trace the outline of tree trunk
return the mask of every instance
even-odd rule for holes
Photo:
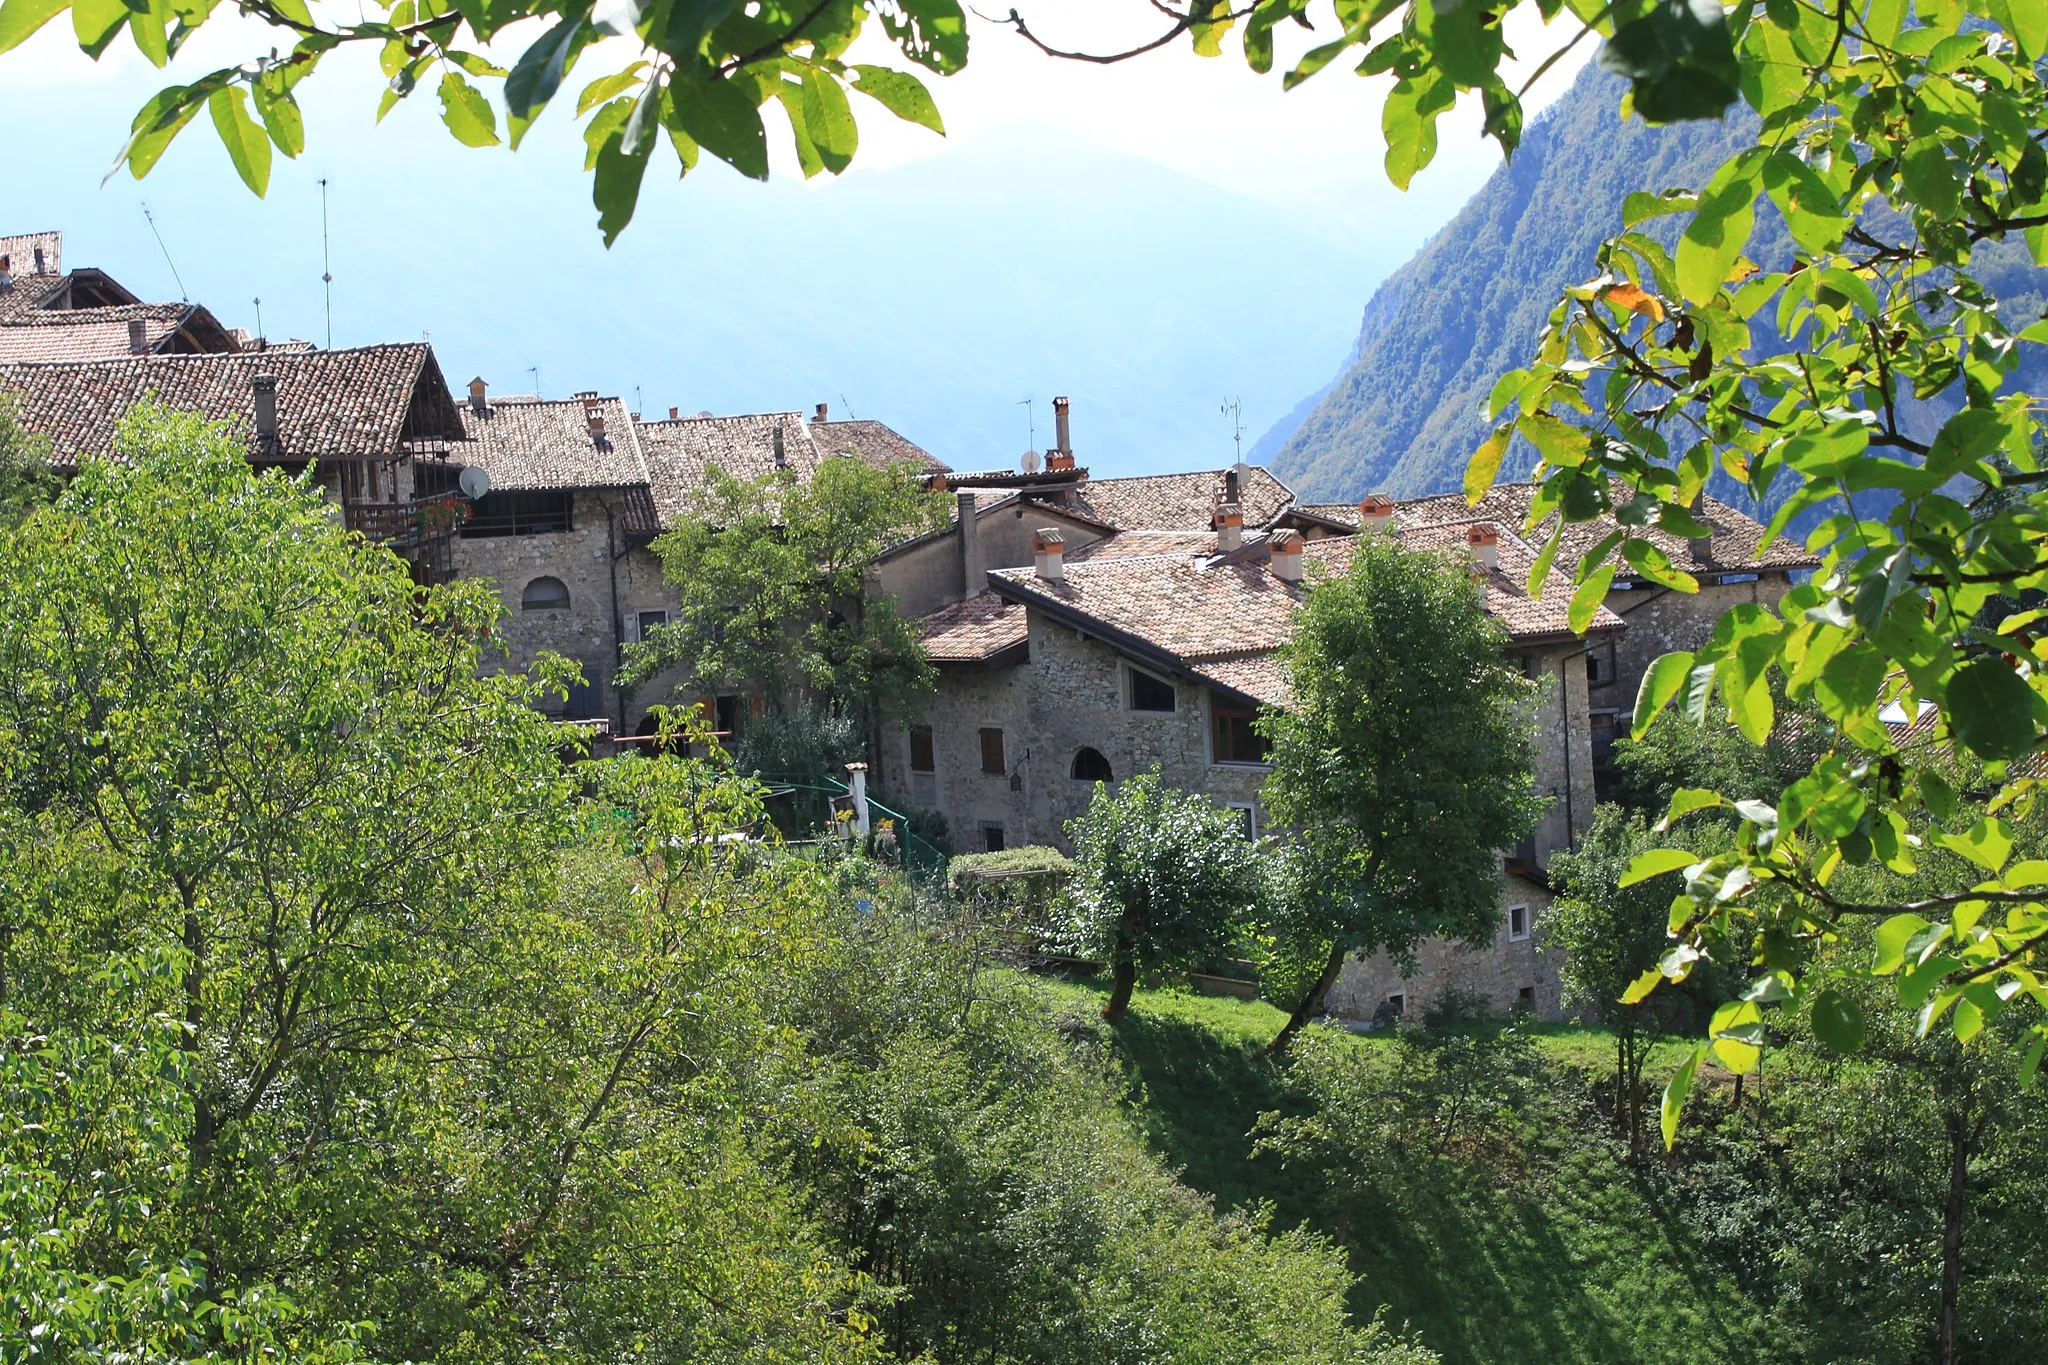
[[[1967,1197],[1968,1162],[1971,1145],[1969,1126],[1964,1114],[1952,1112],[1943,1115],[1949,1150],[1949,1174],[1944,1213],[1941,1284],[1938,1329],[1937,1365],[1957,1365],[1959,1354],[1957,1338],[1957,1314],[1962,1265],[1962,1239]]]
[[[1116,1024],[1125,1016],[1135,983],[1136,967],[1130,952],[1120,949],[1114,956],[1112,967],[1112,991],[1102,1010],[1102,1017],[1107,1023]]]
[[[1321,1012],[1326,995],[1339,973],[1345,954],[1345,945],[1340,942],[1333,945],[1322,970],[1279,1033],[1268,1046],[1268,1053],[1278,1056],[1285,1053],[1295,1035],[1313,1018]]]

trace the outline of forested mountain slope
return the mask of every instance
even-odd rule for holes
[[[1698,185],[1751,135],[1747,118],[1653,128],[1617,117],[1625,83],[1589,65],[1566,95],[1533,127],[1522,148],[1438,236],[1383,283],[1367,303],[1353,360],[1292,431],[1269,432],[1260,447],[1276,450],[1270,467],[1306,498],[1349,498],[1374,490],[1409,496],[1458,488],[1469,455],[1485,434],[1483,405],[1498,374],[1526,363],[1546,316],[1564,287],[1595,275],[1595,249],[1619,225],[1622,200],[1632,190]],[[2006,303],[2008,319],[2023,322],[2041,314],[2047,273],[2034,268],[2019,242],[1990,242],[1976,252],[1976,272]],[[1788,244],[1767,204],[1760,208],[1752,255],[1769,264]],[[1534,452],[1511,450],[1504,477],[1526,472]],[[1932,430],[1944,414],[1923,411],[1912,424]],[[2021,379],[2039,385],[2038,362]]]

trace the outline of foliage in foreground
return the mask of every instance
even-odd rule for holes
[[[821,861],[728,837],[762,822],[761,790],[710,760],[628,758],[566,772],[535,697],[569,681],[559,660],[531,676],[478,673],[497,600],[487,589],[414,587],[398,559],[343,532],[309,486],[249,471],[232,439],[194,419],[143,409],[123,428],[123,461],[96,465],[0,544],[0,1359],[386,1360],[1082,1362],[1252,1358],[1427,1365],[1430,1353],[1345,1318],[1350,1275],[1320,1238],[1214,1213],[1132,1137],[1113,1067],[991,979],[980,946],[918,904],[899,877],[864,860]]]

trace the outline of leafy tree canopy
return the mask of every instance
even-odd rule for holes
[[[1436,934],[1481,943],[1494,935],[1500,908],[1500,854],[1532,830],[1541,804],[1534,793],[1525,682],[1503,657],[1505,636],[1478,599],[1464,565],[1434,553],[1405,551],[1388,536],[1360,535],[1347,571],[1313,580],[1286,657],[1292,702],[1263,718],[1273,769],[1264,793],[1275,824],[1295,825],[1312,854],[1315,881],[1349,890],[1293,898],[1283,930],[1322,963],[1276,1047],[1313,1016],[1348,953],[1411,953],[1419,940]]]
[[[625,677],[638,683],[675,668],[696,688],[764,692],[783,710],[814,700],[833,712],[865,715],[872,702],[899,700],[929,688],[933,675],[910,624],[895,612],[892,600],[866,592],[866,569],[879,552],[944,524],[950,503],[906,463],[877,468],[852,457],[825,461],[807,482],[786,471],[752,481],[737,480],[714,467],[690,519],[654,542],[668,582],[681,604],[676,616],[631,652]]]
[[[1253,917],[1260,887],[1253,849],[1236,814],[1207,798],[1165,786],[1156,770],[1112,786],[1097,782],[1089,810],[1067,825],[1075,850],[1073,879],[1056,905],[1062,921],[1054,935],[1068,951],[1108,960],[1115,985],[1102,1013],[1112,1023],[1124,1016],[1138,971],[1199,965],[1226,953]]]

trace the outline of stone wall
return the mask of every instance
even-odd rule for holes
[[[1006,507],[987,509],[974,516],[972,541],[960,534],[957,517],[955,532],[916,543],[884,558],[868,574],[871,591],[894,596],[898,612],[905,617],[922,616],[985,589],[985,574],[989,569],[1027,567],[1033,562],[1031,533],[1042,526],[1059,526],[1069,552],[1104,536],[1101,530],[1068,520],[1042,507]],[[972,491],[961,490],[959,498],[971,501]]]
[[[1463,993],[1497,1016],[1525,1007],[1541,1019],[1554,1021],[1566,1018],[1557,971],[1561,957],[1543,950],[1542,942],[1551,893],[1537,881],[1511,875],[1504,878],[1500,918],[1493,942],[1477,949],[1435,938],[1420,945],[1412,971],[1406,973],[1386,954],[1348,960],[1327,998],[1327,1009],[1343,1018],[1371,1019],[1390,997],[1402,997],[1401,1018],[1419,1021],[1429,1006],[1447,991]],[[1519,938],[1510,938],[1510,907],[1522,907],[1530,932]]]
[[[624,733],[633,733],[652,704],[669,699],[676,677],[658,678],[630,698],[622,698],[613,683],[628,625],[642,609],[676,610],[676,599],[662,582],[659,560],[645,547],[627,548],[606,515],[609,506],[616,518],[621,494],[581,490],[575,494],[571,531],[525,536],[456,538],[451,559],[459,577],[491,580],[497,585],[506,610],[500,626],[501,667],[526,669],[542,651],[553,651],[578,662],[592,691],[575,699],[566,709],[572,713],[603,716]],[[546,576],[560,580],[570,595],[567,609],[523,610],[522,601],[529,583]]]
[[[1548,802],[1535,837],[1535,859],[1545,866],[1555,850],[1571,847],[1592,822],[1595,800],[1584,645],[1575,641],[1521,651],[1524,672],[1535,688],[1531,699],[1535,753],[1535,791]]]
[[[1687,594],[1651,585],[1608,592],[1604,604],[1628,624],[1612,650],[1614,666],[1611,680],[1592,689],[1591,706],[1625,715],[1633,712],[1642,676],[1658,656],[1671,651],[1696,649],[1710,637],[1717,620],[1730,606],[1746,601],[1773,607],[1792,585],[1787,573],[1768,570],[1745,582],[1702,581],[1699,592]],[[1739,579],[1748,575],[1722,575]]]

